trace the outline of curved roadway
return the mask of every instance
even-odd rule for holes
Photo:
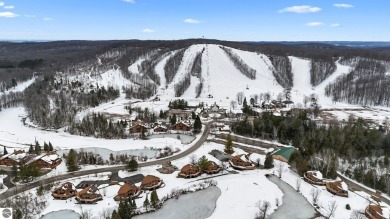
[[[110,167],[95,169],[78,171],[56,176],[51,177],[44,179],[39,180],[28,184],[20,185],[14,187],[9,189],[5,192],[0,195],[0,200],[8,198],[12,196],[40,186],[43,185],[71,178],[78,177],[91,174],[106,172],[117,171],[125,169],[125,165],[118,166]],[[139,163],[139,168],[148,166],[159,165],[166,163],[166,162],[176,160],[184,157],[190,154],[196,150],[204,143],[208,136],[210,130],[211,122],[205,126],[205,129],[200,138],[195,144],[186,150],[181,153],[168,157],[160,159],[147,162]]]

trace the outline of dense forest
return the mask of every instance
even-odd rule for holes
[[[293,85],[293,76],[291,67],[291,63],[288,57],[287,56],[283,56],[269,55],[269,58],[274,68],[272,68],[272,72],[276,80],[282,87],[286,89],[290,89]]]
[[[178,51],[168,59],[165,66],[164,67],[165,76],[167,85],[172,82],[175,76],[178,71],[182,61],[186,49],[181,49]]]
[[[376,162],[380,161],[383,168],[387,168],[389,164],[388,159],[390,152],[390,134],[387,134],[384,127],[380,127],[376,129],[370,127],[364,120],[360,119],[354,120],[351,117],[347,122],[338,124],[319,124],[309,118],[307,111],[298,111],[294,110],[280,116],[276,116],[271,112],[263,112],[260,117],[254,119],[252,123],[247,120],[236,122],[232,127],[233,132],[242,135],[270,140],[275,140],[284,144],[290,144],[300,149],[293,157],[291,161],[292,166],[296,168],[301,175],[305,171],[311,168],[321,170],[327,178],[336,178],[336,169],[344,165],[338,161],[351,162],[360,161],[370,157],[381,158],[376,160]],[[363,183],[368,183],[365,177],[366,174],[373,174],[370,170],[367,165],[356,165],[345,171],[345,174]],[[390,192],[386,186],[390,181],[386,171],[381,174],[377,174],[375,180],[377,184],[376,188],[386,192]]]
[[[335,72],[337,67],[333,59],[312,59],[310,63],[310,82],[312,86],[316,86],[326,79],[329,76],[334,72]]]
[[[340,77],[335,81],[327,86],[325,89],[326,95],[332,97],[333,101],[341,101],[361,105],[373,105],[390,106],[390,77],[385,73],[389,70],[385,63],[371,59],[362,59],[358,60],[354,59],[349,61],[345,60],[342,62],[348,62],[352,65],[356,65],[356,67],[349,73]]]

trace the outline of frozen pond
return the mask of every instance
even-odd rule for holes
[[[289,185],[274,175],[267,178],[272,182],[276,184],[282,191],[284,195],[283,196],[282,205],[269,217],[272,219],[283,219],[287,218],[294,219],[307,219],[314,218],[317,213],[313,207],[313,206],[309,204],[307,200],[293,188]]]
[[[182,144],[188,144],[192,142],[195,138],[195,136],[186,135],[182,134],[154,134],[149,136],[148,135],[148,139],[163,138],[172,138],[180,140]],[[178,136],[180,136],[180,139],[178,139]]]
[[[98,154],[102,156],[103,160],[108,160],[111,152],[114,156],[124,154],[136,156],[146,156],[149,158],[155,158],[158,152],[156,150],[146,149],[131,149],[127,150],[113,151],[105,148],[91,147],[82,148],[84,152],[90,152]],[[68,154],[69,150],[59,150],[57,154],[62,155],[64,153]],[[82,149],[75,149],[76,151],[80,151]]]
[[[192,193],[188,194],[182,195],[177,199],[171,199],[165,202],[160,210],[155,212],[141,215],[135,217],[136,219],[173,218],[199,219],[208,218],[213,213],[216,206],[216,202],[221,194],[220,188],[213,186],[209,187],[209,188]]]
[[[46,214],[39,219],[79,219],[80,217],[80,215],[74,211],[72,210],[59,210],[61,211],[56,211]]]

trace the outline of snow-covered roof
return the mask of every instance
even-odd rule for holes
[[[381,216],[387,219],[389,219],[390,217],[390,209],[387,207],[383,207],[381,206],[382,213]]]
[[[17,153],[19,154],[11,153],[13,154],[8,154],[3,156],[3,157],[0,158],[0,160],[7,158],[9,158],[13,160],[18,162],[23,159],[27,156],[27,153]]]
[[[49,155],[47,154],[44,154],[37,156],[33,158],[33,159],[28,162],[28,164],[36,161],[40,159],[50,164],[52,164],[56,159],[60,158],[58,154],[53,154]]]
[[[310,174],[310,172],[314,174],[317,179],[323,179],[323,176],[321,172],[319,171],[308,171]]]

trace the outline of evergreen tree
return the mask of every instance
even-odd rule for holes
[[[126,166],[126,168],[130,171],[134,171],[138,169],[138,163],[134,158],[133,156]]]
[[[54,149],[50,141],[49,143],[49,151],[54,151]]]
[[[31,143],[29,149],[28,153],[31,154],[35,153],[34,149],[32,144]]]
[[[18,175],[18,167],[17,167],[15,162],[14,162],[11,169],[12,173],[15,177]]]
[[[118,214],[116,210],[115,210],[112,212],[111,219],[122,219],[119,214]]]
[[[195,133],[199,133],[202,127],[202,124],[199,116],[196,116],[196,118],[194,124],[194,131]]]
[[[132,209],[130,205],[128,200],[127,199],[125,200],[120,202],[118,209],[118,214],[122,219],[126,219],[131,218],[131,211]]]
[[[109,159],[111,163],[113,163],[115,159],[114,158],[113,153],[110,153]]]
[[[47,143],[45,141],[44,144],[44,150],[45,152],[49,151],[49,147]]]
[[[153,190],[151,194],[150,202],[153,207],[156,208],[158,207],[159,200],[156,190]]]
[[[165,118],[164,117],[164,113],[163,110],[160,110],[159,117],[161,119]]]
[[[133,209],[137,209],[137,206],[134,198],[132,201],[132,207]]]
[[[70,172],[77,171],[79,168],[77,162],[77,155],[74,149],[70,149],[70,150],[66,158],[66,163],[68,172]]]
[[[230,134],[228,135],[226,140],[227,140],[225,144],[225,152],[231,154],[233,153],[233,143],[231,135]]]
[[[7,150],[5,146],[3,146],[3,153],[4,155],[8,154]]]
[[[266,156],[266,158],[264,163],[264,167],[265,169],[269,169],[274,167],[273,160],[273,158],[271,154],[269,152]]]
[[[35,154],[39,155],[41,153],[41,149],[40,145],[38,141],[36,141],[35,145],[35,149],[34,150]]]
[[[147,193],[145,199],[143,203],[143,207],[147,210],[148,210],[148,208],[150,205],[149,198],[148,200],[148,195]]]
[[[17,82],[15,78],[12,78],[11,81],[11,86],[15,88],[17,86]]]
[[[18,175],[20,180],[21,179],[24,182],[29,182],[36,178],[37,177],[41,175],[41,172],[39,167],[33,164],[27,164],[29,165],[23,164],[20,165],[20,170]]]
[[[203,155],[198,161],[198,166],[201,172],[202,172],[206,169],[207,169],[209,162],[208,164],[208,159]]]
[[[171,126],[172,125],[176,124],[177,121],[176,114],[172,114],[174,115],[172,116],[170,122],[171,122]]]
[[[195,112],[193,111],[192,110],[191,117],[194,121],[196,118]]]

